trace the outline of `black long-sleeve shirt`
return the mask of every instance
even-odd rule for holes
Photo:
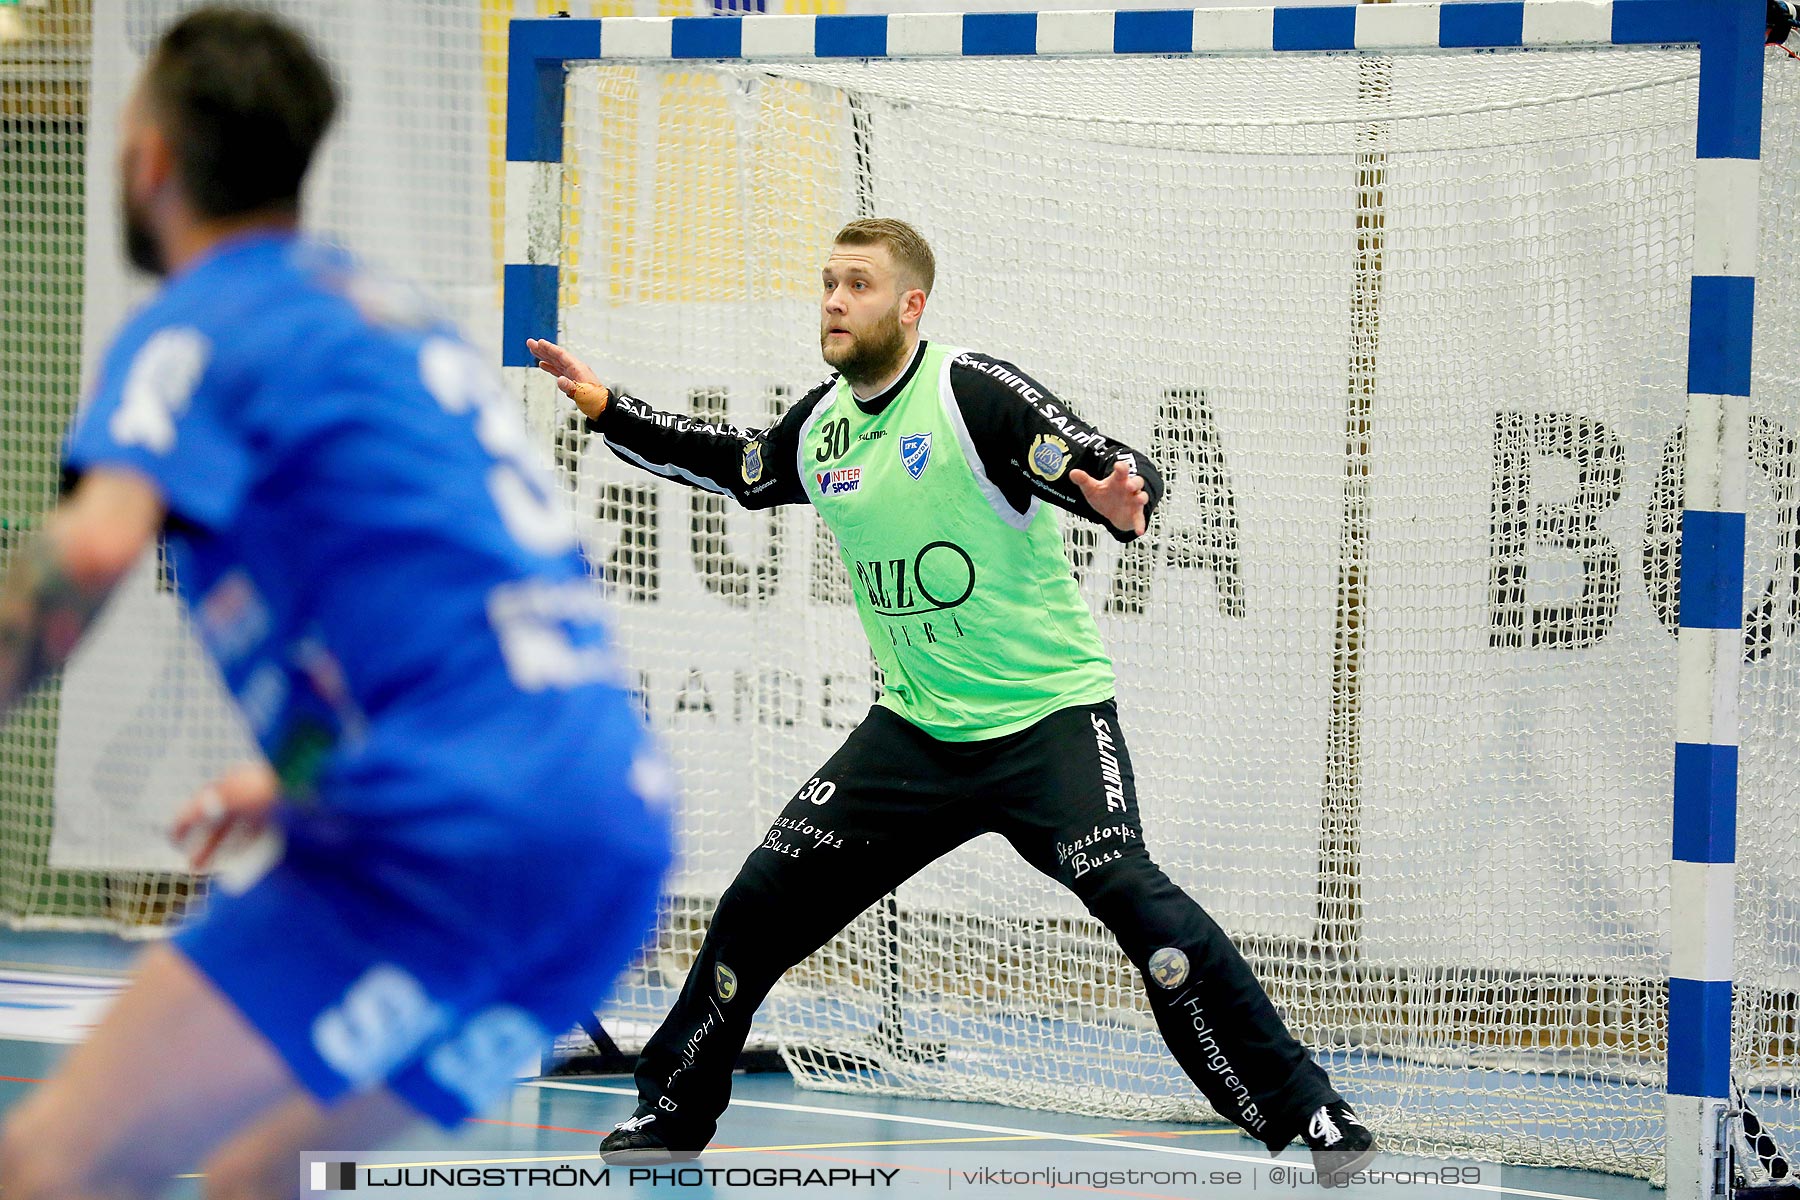
[[[1145,454],[1107,436],[1078,417],[1041,384],[1001,359],[970,351],[953,359],[949,374],[951,390],[983,470],[1009,504],[1022,514],[1036,497],[1106,527],[1118,541],[1133,541],[1135,533],[1116,529],[1090,505],[1070,476],[1075,467],[1100,480],[1121,460],[1145,483],[1147,523],[1164,492],[1161,473]],[[765,430],[743,429],[726,423],[659,411],[618,388],[599,420],[589,422],[619,457],[657,475],[730,496],[750,510],[808,501],[798,463],[799,437],[809,415],[830,397],[840,380],[835,373],[809,391]],[[923,360],[926,343],[921,341],[906,371],[879,395],[854,401],[865,414],[878,414],[909,385]],[[1066,445],[1071,461],[1052,472],[1033,471],[1030,457],[1048,436]],[[748,454],[760,459],[760,471],[745,471]]]

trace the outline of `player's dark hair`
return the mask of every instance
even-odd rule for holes
[[[928,243],[915,227],[903,221],[892,218],[864,218],[847,223],[837,234],[835,241],[841,244],[858,245],[881,244],[887,246],[897,267],[918,287],[929,295],[935,279],[935,259]]]
[[[189,14],[169,29],[153,50],[143,78],[144,96],[154,120],[170,140],[182,189],[199,215],[224,217],[270,209],[297,211],[303,177],[337,107],[337,95],[324,62],[297,31],[269,14],[240,8],[208,7]]]

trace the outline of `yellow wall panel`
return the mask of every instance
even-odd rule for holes
[[[634,243],[640,252],[632,267],[637,299],[699,302],[810,295],[832,234],[854,209],[848,149],[848,114],[838,93],[787,80],[758,80],[752,98],[736,94],[736,83],[699,71],[664,75],[656,121],[655,175],[639,209],[651,213],[651,229]]]
[[[746,197],[738,185],[741,150],[735,113],[719,77],[703,72],[670,72],[662,75],[655,126],[655,171],[648,198],[650,229],[637,241],[646,258],[638,264],[642,283],[638,298],[658,300],[738,300],[746,296]]]
[[[609,274],[602,291],[613,301],[736,301],[754,297],[810,295],[832,233],[853,211],[848,114],[838,93],[787,80],[758,81],[753,99],[735,94],[735,86],[707,72],[652,72],[630,67],[607,67],[582,74],[598,91],[599,127],[566,143],[562,304],[574,303],[585,270],[603,269]],[[487,86],[493,227],[496,249],[503,244],[506,28],[515,0],[483,0],[482,47]],[[570,5],[600,16],[630,14],[634,0],[597,0]],[[784,11],[841,12],[843,0],[799,0]],[[560,10],[560,0],[526,0],[539,14]],[[667,12],[693,12],[688,0],[658,0]],[[601,228],[584,228],[581,214],[608,213]]]
[[[486,99],[490,212],[495,262],[492,283],[498,305],[504,238],[506,83],[507,69],[507,29],[514,12],[513,0],[482,0],[480,18],[480,38],[482,69]]]
[[[811,295],[817,287],[817,273],[833,234],[854,211],[852,160],[849,144],[849,114],[842,94],[791,80],[771,80],[761,83],[754,156],[750,164],[753,225],[754,291],[759,296]]]
[[[565,304],[573,301],[569,290],[580,285],[583,266],[578,212],[584,203],[597,205],[609,218],[592,235],[600,240],[600,252],[588,261],[606,264],[608,293],[615,302],[634,294],[639,259],[635,231],[639,172],[638,119],[640,107],[639,71],[633,67],[601,67],[590,75],[597,89],[598,127],[586,139],[569,139],[570,167],[565,176],[564,228],[574,244],[565,249]],[[587,190],[598,189],[600,196],[589,199]]]

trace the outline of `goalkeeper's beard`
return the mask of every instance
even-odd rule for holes
[[[866,335],[852,333],[849,346],[832,349],[825,331],[820,332],[822,354],[827,364],[838,370],[851,384],[865,386],[882,382],[897,373],[906,349],[906,336],[899,319],[899,306],[895,305]]]

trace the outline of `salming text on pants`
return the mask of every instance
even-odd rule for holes
[[[1141,975],[1162,1035],[1181,1066],[1218,1111],[1274,1150],[1287,1145],[1318,1106],[1339,1098],[1309,1053],[1294,1039],[1242,957],[1216,923],[1154,864],[1144,844],[1129,759],[1112,702],[1062,709],[1021,732],[971,744],[938,741],[879,705],[788,805],[722,897],[698,957],[674,1008],[645,1048],[636,1069],[640,1125],[675,1149],[698,1149],[708,1142],[729,1099],[731,1073],[758,1006],[783,973],[819,948],[870,905],[937,858],[982,833],[999,832],[1031,865],[1068,887],[1113,934]]]

